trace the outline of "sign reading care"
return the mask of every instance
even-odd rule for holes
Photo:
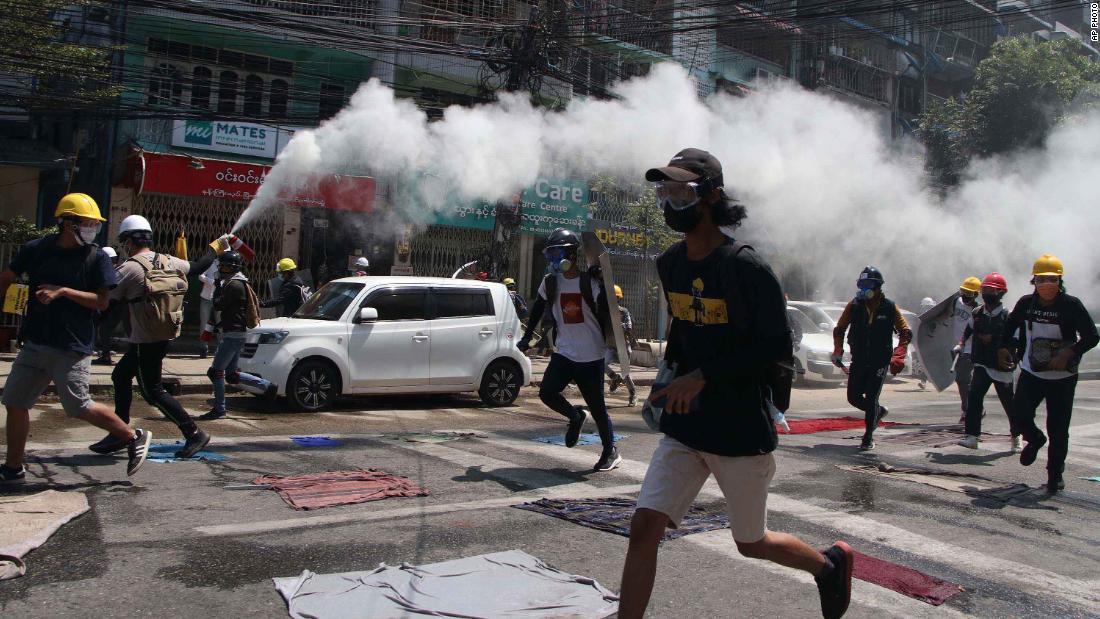
[[[171,145],[178,147],[244,155],[274,159],[294,134],[294,129],[278,128],[266,125],[244,122],[208,120],[174,120]]]
[[[542,178],[521,193],[521,231],[537,235],[545,235],[557,228],[567,228],[577,231],[585,230],[588,224],[589,191],[587,182],[580,180]],[[466,228],[491,230],[495,222],[495,205],[479,201],[465,204],[452,204],[436,212],[435,224]]]

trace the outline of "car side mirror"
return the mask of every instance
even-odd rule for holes
[[[372,322],[377,320],[379,316],[377,309],[372,307],[366,307],[360,309],[357,322],[363,323],[366,322]]]

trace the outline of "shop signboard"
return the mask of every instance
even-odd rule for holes
[[[587,229],[589,216],[589,189],[586,181],[565,179],[539,178],[536,183],[521,193],[521,230],[526,233],[545,235],[557,228],[568,228],[579,232]],[[482,201],[465,203],[453,203],[436,211],[434,223],[461,228],[492,230],[495,222],[495,204]]]
[[[274,159],[301,127],[280,127],[271,125],[236,121],[206,120],[174,120],[171,145],[176,147]]]

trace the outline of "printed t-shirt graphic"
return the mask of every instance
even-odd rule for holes
[[[583,323],[584,319],[582,306],[583,300],[581,293],[568,293],[562,292],[560,294],[561,310],[564,324],[578,324]]]
[[[728,324],[728,312],[724,298],[709,298],[704,296],[705,285],[702,278],[695,278],[692,282],[692,294],[669,292],[668,297],[671,311],[674,318],[686,321],[698,326]]]

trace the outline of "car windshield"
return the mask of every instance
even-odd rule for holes
[[[363,288],[365,284],[345,282],[332,282],[324,286],[296,311],[292,318],[304,319],[327,320],[333,321],[339,320],[349,306],[359,294]]]
[[[818,326],[822,324],[834,325],[837,321],[825,313],[819,306],[808,304],[800,303],[797,305],[793,305],[794,308],[802,312],[813,323]]]
[[[829,307],[827,308],[823,308],[823,310],[831,319],[834,324],[837,322],[843,313],[844,309],[843,307]]]
[[[792,307],[787,310],[790,320],[801,327],[803,334],[821,333],[821,329],[808,318],[803,312]]]

